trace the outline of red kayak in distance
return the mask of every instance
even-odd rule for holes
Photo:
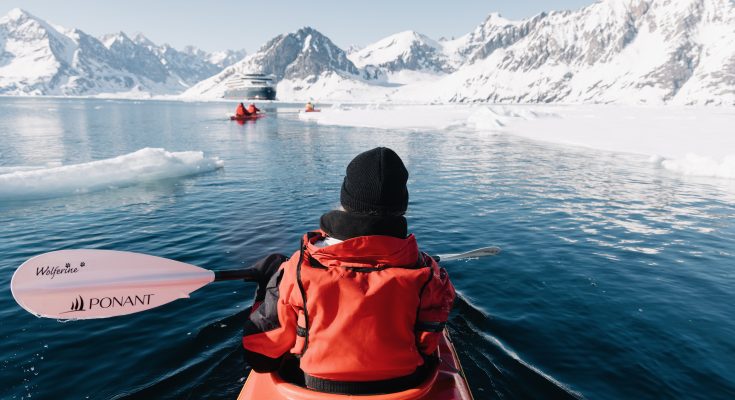
[[[304,112],[321,112],[321,110],[319,109],[315,109],[311,110],[304,110]]]
[[[244,121],[255,120],[257,119],[266,116],[263,114],[253,114],[255,115],[241,116],[230,116],[230,120],[233,121]]]
[[[273,400],[432,400],[474,400],[461,366],[455,349],[446,330],[439,343],[438,354],[440,361],[436,369],[418,386],[401,392],[371,395],[361,395],[357,396],[325,393],[312,390],[287,382],[277,373],[259,373],[251,371],[237,399],[244,400],[264,399]]]

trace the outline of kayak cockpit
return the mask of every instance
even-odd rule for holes
[[[392,393],[369,395],[360,395],[359,398],[366,400],[379,400],[454,399],[471,400],[472,396],[452,344],[446,331],[439,345],[438,353],[439,361],[422,383],[416,387],[403,391]],[[309,389],[295,383],[288,382],[278,373],[259,373],[251,371],[237,400],[265,399],[276,400],[282,399],[295,400],[340,400],[355,399],[354,395],[333,394],[321,392]],[[283,373],[287,376],[292,374]]]

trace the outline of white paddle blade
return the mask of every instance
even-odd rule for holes
[[[26,261],[14,273],[11,283],[11,290],[14,298],[23,308],[36,316],[59,319],[87,319],[104,318],[129,314],[151,309],[181,298],[187,298],[189,294],[214,280],[214,272],[196,266],[159,257],[137,253],[106,250],[62,250],[42,254]]]
[[[456,253],[443,255],[439,255],[440,261],[450,261],[459,259],[476,258],[488,256],[493,256],[499,254],[501,250],[499,247],[493,247],[486,247],[473,250],[468,252],[460,253]]]

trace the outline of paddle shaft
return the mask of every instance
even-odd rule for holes
[[[244,269],[222,270],[214,270],[214,281],[242,280],[249,281],[254,281],[258,280],[258,271],[253,268],[248,268]],[[449,261],[467,258],[477,258],[485,256],[496,255],[500,252],[500,249],[496,247],[488,247],[470,251],[463,253],[455,254],[437,255],[433,257],[438,261]]]
[[[214,281],[242,280],[249,281],[254,281],[258,279],[258,271],[253,268],[248,268],[244,269],[222,270],[214,270]]]

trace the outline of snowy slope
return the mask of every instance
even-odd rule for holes
[[[137,45],[155,56],[161,66],[167,73],[171,77],[178,80],[188,87],[221,71],[222,67],[210,61],[211,55],[192,46],[187,46],[183,51],[179,51],[166,44],[161,45],[157,45],[141,34],[137,34],[134,40]]]
[[[730,0],[605,0],[575,12],[552,12],[519,22],[506,21],[492,16],[477,30],[453,43],[457,53],[468,60],[458,71],[433,84],[407,88],[397,93],[395,98],[406,100],[420,98],[445,102],[555,102],[715,104],[735,104],[735,3]]]
[[[405,31],[385,38],[358,51],[349,54],[350,60],[359,68],[363,68],[369,65],[380,68],[388,72],[394,72],[403,70],[442,72],[451,72],[455,68],[450,64],[447,56],[443,51],[442,45],[422,34],[412,31]]]
[[[207,61],[208,54],[180,52],[167,46],[157,46],[145,38],[145,44],[138,43],[123,33],[104,36],[101,40],[76,29],[69,30],[52,25],[20,9],[14,9],[0,19],[0,94],[13,95],[89,95],[123,93],[138,96],[148,96],[152,94],[176,94],[197,82],[220,71],[220,67]]]
[[[199,56],[206,56],[206,60],[210,63],[216,65],[222,69],[242,60],[248,53],[243,49],[239,50],[231,50],[217,51],[209,54],[205,53]],[[190,48],[186,48],[187,51]]]

